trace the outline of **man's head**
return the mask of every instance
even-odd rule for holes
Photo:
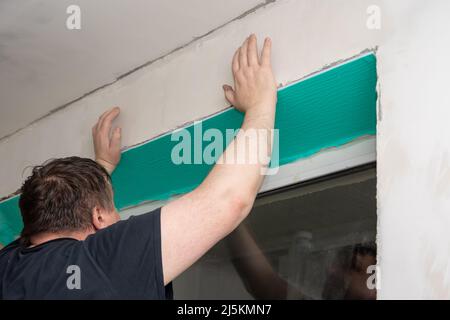
[[[329,269],[328,277],[325,282],[324,289],[322,294],[324,299],[349,299],[353,300],[358,299],[376,299],[376,289],[369,289],[367,285],[368,278],[372,275],[368,271],[368,267],[372,265],[376,265],[376,244],[373,242],[367,242],[343,247],[338,251],[336,256]]]
[[[61,234],[73,232],[91,233],[117,222],[120,218],[114,206],[113,199],[113,193],[110,176],[103,167],[91,159],[76,157],[69,157],[49,161],[43,165],[34,168],[31,174],[23,184],[19,203],[24,225],[21,236],[27,242],[33,237],[43,233],[52,233]]]

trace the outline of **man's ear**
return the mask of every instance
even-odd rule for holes
[[[99,230],[104,228],[108,226],[107,223],[107,219],[106,221],[105,216],[107,213],[105,210],[97,206],[95,206],[92,211],[92,223],[94,227],[95,230]]]

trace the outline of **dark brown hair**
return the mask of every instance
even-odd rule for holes
[[[32,173],[22,185],[19,203],[24,226],[21,235],[22,243],[28,243],[30,237],[42,232],[51,232],[84,230],[92,226],[92,211],[95,205],[108,210],[113,208],[113,200],[111,180],[107,171],[96,162],[88,158],[72,157],[49,160],[42,165],[33,168]]]

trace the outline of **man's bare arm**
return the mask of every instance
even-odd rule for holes
[[[229,86],[224,86],[225,95],[228,101],[239,110],[245,112],[245,116],[241,130],[225,151],[221,158],[199,187],[179,199],[172,202],[162,208],[161,219],[162,257],[165,284],[170,282],[190,266],[220,240],[232,231],[248,214],[253,206],[254,200],[263,180],[262,170],[264,165],[257,156],[257,163],[232,163],[222,160],[233,156],[235,152],[245,152],[236,156],[242,159],[250,159],[251,155],[258,152],[250,142],[249,148],[235,148],[246,139],[244,132],[249,129],[269,131],[267,142],[268,152],[271,152],[270,139],[274,123],[276,99],[276,85],[271,66],[271,40],[266,38],[261,55],[258,54],[256,37],[252,34],[236,52],[233,58],[232,65],[234,80],[234,90]]]
[[[248,292],[256,299],[286,299],[288,292],[288,283],[278,275],[258,245],[244,221],[227,239],[227,244],[230,250],[232,257],[232,261]]]

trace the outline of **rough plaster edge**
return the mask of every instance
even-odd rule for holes
[[[21,131],[52,115],[57,112],[62,110],[81,100],[86,97],[91,95],[114,84],[120,80],[138,71],[179,51],[205,38],[226,26],[234,22],[240,20],[272,3],[276,2],[276,0],[264,0],[264,1],[236,17],[209,31],[199,36],[194,37],[193,39],[161,56],[146,62],[116,77],[113,81],[109,82],[89,91],[74,99],[55,108],[24,126],[0,138],[0,143]]]
[[[380,233],[381,228],[380,221],[379,203],[380,201],[378,192],[379,188],[378,170],[376,170],[376,216],[377,220],[376,227],[376,232],[375,241],[377,250],[376,261],[376,284],[377,288],[376,299],[380,300],[381,275],[380,264],[382,258],[380,249],[383,245],[381,240]],[[376,140],[376,145],[377,165],[378,163],[378,135],[379,131],[378,129],[379,125],[383,118],[382,99],[381,85],[380,74],[380,61],[375,50],[376,60],[376,68],[377,84],[376,82],[377,100],[376,105],[377,109]]]
[[[0,199],[0,203],[11,199],[15,197],[16,196],[20,195],[20,187],[19,189],[12,193],[8,195],[1,198]]]

